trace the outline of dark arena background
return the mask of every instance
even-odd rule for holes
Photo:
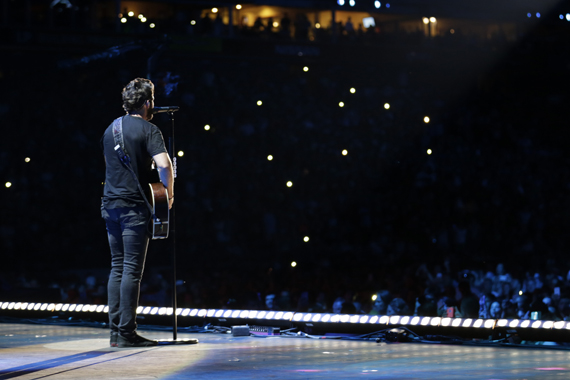
[[[0,379],[285,378],[502,379],[563,378],[570,375],[570,237],[569,104],[570,64],[570,1],[544,0],[453,1],[449,0],[323,0],[189,1],[0,0],[0,186]],[[107,126],[122,113],[121,89],[136,76],[154,81],[156,106],[179,106],[174,114],[176,173],[175,236],[150,243],[140,294],[139,329],[165,344],[147,349],[109,349],[106,307],[110,254],[100,205],[106,169],[99,140]],[[153,118],[167,142],[172,137],[170,116],[165,112]],[[201,343],[181,346],[178,335]]]

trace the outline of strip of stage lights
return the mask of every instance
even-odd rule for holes
[[[388,316],[321,313],[307,313],[280,311],[267,311],[245,310],[178,308],[176,313],[180,318],[188,317],[209,319],[213,318],[219,321],[230,322],[234,320],[261,320],[311,324],[309,323],[375,325],[379,329],[387,327],[406,326],[441,327],[486,329],[491,330],[496,328],[562,330],[570,330],[570,322],[562,321],[503,319],[480,319],[410,316]],[[17,311],[65,313],[108,313],[108,305],[46,303],[10,302],[0,302],[0,310],[4,312]],[[151,307],[139,306],[136,312],[140,315],[163,316],[172,316],[174,309],[165,307]]]

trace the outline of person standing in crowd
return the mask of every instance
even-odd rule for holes
[[[162,135],[158,127],[149,122],[153,115],[152,110],[154,106],[154,85],[149,79],[137,78],[127,84],[122,93],[123,107],[127,114],[110,125],[105,131],[101,140],[106,166],[104,193],[102,200],[101,212],[107,228],[112,263],[108,286],[109,319],[111,332],[110,343],[111,347],[142,347],[158,345],[157,341],[144,338],[137,334],[136,312],[138,305],[140,289],[149,239],[147,225],[150,219],[150,212],[136,182],[131,173],[121,161],[115,149],[115,138],[122,138],[125,153],[130,157],[132,168],[141,184],[152,182],[152,161],[156,165],[160,179],[168,194],[168,208],[172,207],[174,197],[173,188],[174,179],[172,163],[166,149]]]

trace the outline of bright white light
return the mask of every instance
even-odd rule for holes
[[[436,18],[434,17],[430,17],[429,21],[432,23],[435,23],[436,22]]]
[[[432,150],[431,149],[427,149],[427,154],[430,155],[432,154]]]
[[[178,157],[183,157],[184,155],[184,151],[180,151],[177,153]]]
[[[315,314],[312,319],[311,321],[314,322],[319,322],[322,317],[322,315],[320,314]]]
[[[451,324],[453,328],[454,327],[458,327],[461,326],[462,320],[463,319],[458,318],[454,318]]]
[[[139,14],[138,17],[138,18],[142,20],[142,18],[144,18],[143,14]]]
[[[431,319],[430,323],[432,326],[437,326],[439,325],[441,321],[441,317],[435,317],[437,318],[432,318],[432,321]]]
[[[349,0],[349,2],[350,6],[354,7],[355,5],[355,0]]]
[[[266,315],[265,319],[274,319],[275,313],[276,312],[271,311]]]
[[[188,315],[190,311],[190,309],[186,308],[182,310],[181,315],[182,316],[188,316]]]
[[[43,311],[47,310],[48,304],[44,303],[43,303],[40,308],[41,311]]]
[[[341,150],[343,151],[341,152],[343,156],[345,156],[349,153],[348,152],[345,148],[345,150]]]
[[[303,321],[310,321],[311,317],[312,319],[312,314],[310,313],[306,314],[303,317]]]
[[[417,317],[412,318],[412,320],[410,322],[411,325],[416,325],[420,322],[420,318],[416,316]]]
[[[308,236],[305,236],[303,239],[304,242],[308,242],[310,240]]]
[[[515,320],[517,319],[513,320],[509,323],[509,327],[514,328],[518,327],[519,321],[520,320]]]
[[[131,17],[135,16],[134,15],[134,13],[135,12],[132,11],[128,12],[128,16]]]
[[[422,317],[421,324],[421,325],[426,326],[428,325],[430,321],[430,317],[424,317],[423,319]]]
[[[272,155],[268,155],[267,158],[268,161],[272,161],[273,160],[273,156]]]
[[[519,292],[519,295],[523,295],[523,291],[521,289]]]
[[[504,319],[502,319],[498,321],[497,324],[498,327],[505,327],[507,325],[508,321]]]
[[[12,183],[10,182],[6,182],[5,185],[6,188],[10,188],[12,185]]]
[[[191,20],[190,24],[192,25],[196,25],[196,21],[195,20]]]
[[[520,324],[521,329],[522,328],[527,328],[530,324],[530,320],[526,320],[524,321]]]
[[[344,102],[339,102],[339,107],[342,107],[340,108],[344,107]]]
[[[384,107],[386,110],[390,109],[390,104],[389,103],[385,103],[384,106]]]
[[[474,322],[473,327],[478,328],[482,327],[483,321],[482,319],[478,319]],[[469,326],[465,326],[465,321],[464,323],[464,327],[468,327]]]
[[[294,184],[290,181],[289,181],[286,183],[287,187],[292,187],[293,185]]]
[[[541,326],[542,322],[543,321],[536,321],[532,323],[531,327],[534,328],[539,328]]]
[[[565,18],[566,18],[567,21],[570,21],[570,13],[567,13]]]
[[[353,87],[351,88],[350,89],[350,93],[354,94],[356,91],[357,90]]]
[[[152,24],[149,24],[150,29],[151,28],[155,28],[156,25],[154,23],[150,23]]]
[[[261,106],[263,104],[261,100],[258,100],[257,103],[258,106]]]
[[[398,324],[398,323],[400,320],[400,316],[391,316],[390,319],[390,323],[393,324]]]
[[[382,316],[379,321],[380,324],[388,324],[390,319],[390,317],[388,316]]]
[[[296,267],[297,265],[298,264],[294,261],[292,262],[291,263],[291,267]]]
[[[426,17],[425,16],[422,20],[424,24],[429,24],[429,19]]]
[[[320,29],[321,28],[321,24],[320,23],[316,23],[315,26],[316,29]]]
[[[159,313],[159,308],[157,307],[153,307],[150,312],[151,315],[155,315]]]
[[[32,160],[28,157],[27,157],[23,160],[27,163],[28,163]]]
[[[547,329],[552,329],[554,325],[554,322],[552,321],[545,321],[542,326],[542,328]]]
[[[430,118],[427,116],[425,116],[423,120],[426,124],[430,122]]]
[[[443,318],[441,321],[441,325],[445,327],[447,327],[451,324],[452,320],[451,318]]]
[[[98,305],[96,308],[96,312],[101,313],[104,311],[105,307],[105,305]],[[57,310],[57,305],[56,308]]]
[[[204,317],[207,313],[207,310],[205,309],[200,309],[198,312],[198,316],[200,317]]]
[[[236,7],[236,9],[240,10],[241,8],[242,10],[242,5],[241,4],[237,4]]]
[[[337,0],[338,5],[342,6],[346,3],[345,2],[344,0]]]
[[[123,17],[123,19],[122,17],[120,21],[122,22],[120,23],[124,23],[123,24],[127,22],[127,19]]]
[[[306,72],[310,71],[309,70],[309,67],[305,66],[304,68],[303,66],[303,71]]]
[[[218,12],[218,8],[214,8],[216,7],[212,8],[212,13],[217,13]]]
[[[279,25],[280,24],[276,21],[274,21],[272,25],[273,25],[274,28],[277,28]]]
[[[379,1],[375,1],[374,4],[377,9],[381,7],[381,2]]]
[[[146,17],[143,17],[139,20],[142,20],[140,21],[144,23],[148,20],[147,19]]]
[[[206,131],[210,130],[211,126],[210,128],[210,125],[205,125],[204,128]]]
[[[463,327],[470,327],[472,323],[472,319],[465,319],[462,324]]]
[[[375,294],[373,295],[372,295],[371,299],[374,301],[376,301],[377,297],[377,295]]]

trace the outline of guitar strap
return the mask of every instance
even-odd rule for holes
[[[152,219],[156,222],[160,223],[160,220],[156,216],[151,205],[146,196],[143,190],[139,180],[131,165],[131,161],[125,148],[124,143],[122,128],[122,123],[123,117],[119,117],[113,121],[113,134],[115,145],[114,149],[117,153],[119,159],[122,163],[129,171],[132,175],[136,183],[140,193],[146,204],[149,209]]]

